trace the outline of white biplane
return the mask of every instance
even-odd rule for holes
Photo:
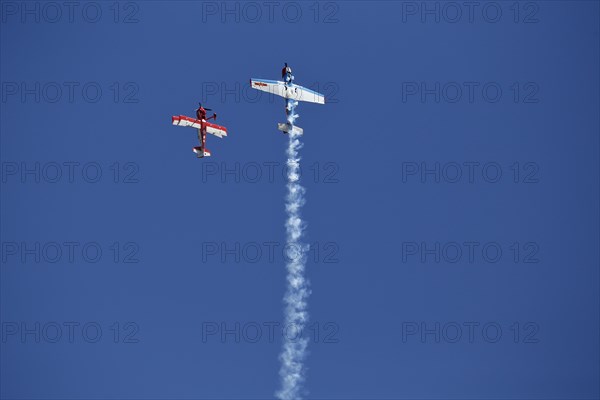
[[[294,77],[291,69],[286,62],[281,74],[284,81],[280,81],[259,79],[250,79],[250,83],[252,88],[280,96],[286,99],[286,113],[289,117],[292,108],[290,103],[293,101],[299,101],[310,102],[320,104],[325,104],[325,95],[293,83]],[[289,122],[283,123],[278,123],[278,130],[287,133],[294,132],[301,135],[303,132],[302,128],[296,126]]]

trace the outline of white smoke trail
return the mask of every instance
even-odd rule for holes
[[[282,351],[280,355],[281,366],[280,370],[281,384],[281,389],[276,393],[276,397],[282,400],[301,399],[302,385],[305,379],[305,372],[304,361],[309,340],[301,336],[308,320],[307,301],[310,294],[309,285],[305,275],[306,253],[309,247],[302,242],[305,224],[301,217],[300,210],[305,201],[305,190],[300,184],[300,162],[299,151],[302,146],[299,135],[292,130],[289,134],[289,139],[287,151],[287,185],[286,208],[287,216],[286,225],[286,245],[287,257],[286,261],[287,277],[287,290],[284,298],[285,308],[285,325],[286,331]],[[288,100],[287,104],[288,122],[291,126],[298,116],[295,112],[296,101]]]

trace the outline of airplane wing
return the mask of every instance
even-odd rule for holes
[[[172,116],[172,124],[180,126],[187,126],[192,127],[197,129],[201,129],[201,121],[187,116],[179,115],[181,116]],[[225,127],[214,124],[205,121],[206,128],[206,132],[210,134],[214,135],[220,138],[227,136],[227,130]]]
[[[200,121],[196,119],[181,115],[179,116],[172,116],[172,124],[175,125],[183,126],[187,126],[199,129],[201,128],[201,121]]]
[[[293,84],[291,86],[287,86],[284,82],[280,81],[257,79],[251,79],[250,82],[252,88],[263,91],[283,97],[296,100],[321,104],[325,104],[325,99],[324,95],[304,87]]]
[[[225,127],[214,124],[207,122],[206,123],[206,132],[210,134],[212,134],[220,138],[227,136],[227,130]]]

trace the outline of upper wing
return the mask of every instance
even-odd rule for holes
[[[201,129],[202,121],[189,117],[180,115],[181,116],[172,116],[172,125],[187,126],[192,127],[197,129]],[[206,132],[214,135],[220,138],[227,136],[227,130],[225,127],[214,124],[205,121]]]
[[[284,82],[271,80],[255,79],[250,79],[251,87],[263,91],[286,98],[302,101],[323,104],[325,103],[325,99],[324,95],[301,86],[293,84],[288,87]]]
[[[301,86],[297,85],[293,85],[292,87],[288,89],[288,92],[293,92],[290,97],[296,99],[294,100],[316,103],[321,104],[325,104],[325,99],[324,95],[317,92]]]
[[[220,138],[227,136],[227,130],[225,127],[214,124],[207,122],[205,123],[206,127],[206,132],[214,135]]]
[[[184,126],[188,126],[199,129],[201,128],[201,121],[196,119],[181,115],[179,116],[172,116],[172,124],[175,125]]]
[[[257,79],[250,79],[251,87],[256,89],[280,96],[282,97],[286,97],[285,93],[286,91],[285,83],[280,81],[267,80]]]

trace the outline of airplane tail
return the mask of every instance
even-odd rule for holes
[[[292,133],[299,135],[303,135],[303,129],[299,127],[294,125],[290,125],[289,123],[278,123],[278,130],[279,130],[287,134]]]
[[[200,158],[211,156],[211,152],[207,149],[203,148],[199,146],[193,148],[193,152],[196,153],[197,157]]]

